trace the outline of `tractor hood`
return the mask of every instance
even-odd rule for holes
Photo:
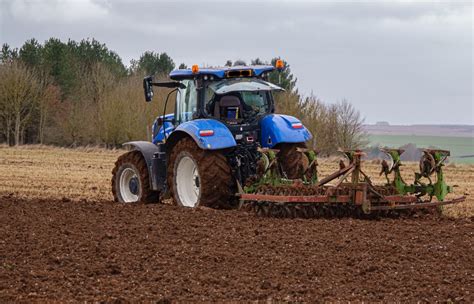
[[[271,83],[262,80],[256,79],[240,79],[238,80],[225,80],[214,83],[208,86],[217,94],[225,94],[230,92],[247,91],[284,91],[284,89]]]

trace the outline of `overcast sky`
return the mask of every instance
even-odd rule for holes
[[[126,65],[145,51],[167,52],[178,64],[222,65],[228,60],[260,58],[266,60],[279,55],[288,61],[294,74],[298,78],[297,87],[305,95],[313,94],[326,102],[337,102],[345,98],[361,111],[367,122],[386,121],[395,124],[433,123],[474,124],[473,73],[473,6],[471,2],[419,2],[405,1],[339,2],[279,1],[219,1],[211,2],[189,1],[152,1],[46,0],[40,1],[0,0],[0,42],[19,48],[24,41],[33,37],[42,42],[51,37],[66,39],[96,38],[118,53]]]

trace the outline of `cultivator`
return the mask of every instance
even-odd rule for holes
[[[301,217],[305,218],[322,217],[364,216],[370,214],[398,214],[418,209],[422,209],[451,204],[463,201],[466,197],[460,197],[450,200],[445,200],[446,195],[452,192],[453,188],[445,183],[442,167],[445,160],[449,155],[449,151],[428,149],[424,150],[420,162],[420,172],[415,174],[414,184],[408,184],[403,180],[400,171],[401,162],[399,157],[404,151],[400,149],[381,149],[389,157],[389,161],[382,161],[380,175],[385,174],[386,185],[375,185],[361,167],[363,152],[358,150],[350,151],[342,151],[346,158],[347,162],[341,160],[339,164],[340,169],[326,177],[319,180],[318,176],[316,152],[308,149],[298,149],[297,153],[305,153],[309,161],[307,169],[298,180],[286,179],[277,158],[278,150],[268,149],[261,149],[263,171],[259,179],[250,180],[244,187],[239,187],[240,208],[254,211],[259,215],[277,217]],[[433,175],[437,179],[433,183]]]

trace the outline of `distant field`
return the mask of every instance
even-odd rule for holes
[[[462,137],[440,136],[425,136],[403,135],[380,135],[370,134],[369,137],[370,145],[372,146],[376,145],[392,147],[396,148],[404,145],[410,143],[416,144],[417,148],[427,148],[434,147],[451,151],[451,156],[450,160],[457,163],[465,163],[474,164],[474,137]],[[461,156],[471,156],[469,157],[459,157]]]
[[[367,133],[371,134],[384,135],[404,135],[409,136],[413,135],[422,136],[427,136],[460,137],[474,137],[474,125],[391,125],[387,123],[382,123],[377,124],[373,125],[364,125],[364,129]]]

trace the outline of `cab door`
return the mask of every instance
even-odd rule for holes
[[[193,119],[193,115],[197,110],[197,99],[198,101],[197,94],[196,85],[194,80],[183,80],[182,83],[187,87],[183,89],[180,88],[177,93],[177,99],[175,112],[176,124],[177,125]]]

